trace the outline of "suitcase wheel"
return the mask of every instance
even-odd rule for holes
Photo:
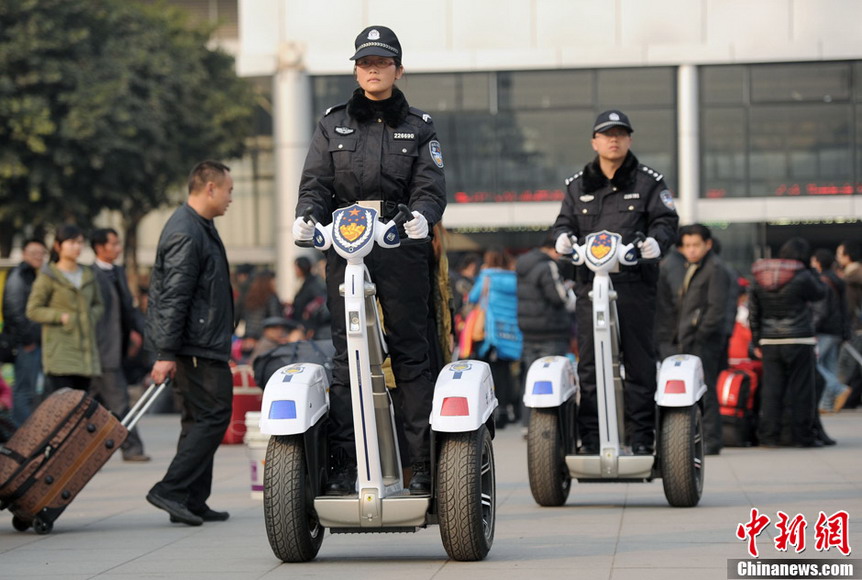
[[[52,531],[53,527],[53,522],[47,522],[37,517],[33,522],[33,527],[35,532],[40,535],[44,535],[48,534]]]
[[[18,531],[23,532],[29,529],[31,523],[17,516],[13,516],[12,523],[13,528]]]

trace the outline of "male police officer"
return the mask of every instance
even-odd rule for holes
[[[637,231],[649,237],[640,245],[642,259],[657,259],[675,240],[678,221],[671,194],[660,173],[640,163],[630,151],[633,129],[627,116],[617,109],[600,113],[593,127],[592,147],[598,155],[584,169],[566,180],[567,191],[553,229],[557,239],[556,250],[561,254],[572,254],[574,241],[594,232],[605,230],[621,234],[625,243],[630,243]],[[617,295],[617,308],[620,319],[621,350],[624,354],[626,374],[624,397],[627,442],[636,454],[651,454],[654,447],[654,395],[656,388],[656,352],[654,343],[655,307],[658,264],[640,264],[632,267],[621,267],[621,272],[611,275]],[[581,390],[578,422],[581,441],[581,453],[596,455],[599,451],[595,358],[593,341],[591,289],[592,273],[579,267],[576,281],[578,338],[580,360],[578,368]]]

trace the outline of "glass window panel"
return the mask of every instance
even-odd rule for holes
[[[341,75],[337,76],[324,76],[314,77],[313,82],[313,113],[315,122],[319,119],[328,108],[338,104],[346,102],[351,96],[353,91],[357,86],[355,79],[351,76],[347,75]]]
[[[752,107],[750,119],[752,195],[806,195],[809,186],[822,187],[852,181],[852,149],[848,132],[851,122],[851,109],[849,105],[811,105]]]
[[[747,194],[745,162],[745,135],[746,127],[745,110],[741,108],[705,108],[702,117],[702,159],[701,163],[702,195],[708,198],[741,197]]]
[[[666,182],[672,191],[677,191],[676,158],[676,143],[677,135],[675,115],[675,110],[640,110],[629,108],[626,111],[634,128],[632,150],[640,162],[649,166],[663,174]]]
[[[804,63],[800,64],[776,64],[751,66],[751,103],[780,102],[809,102],[813,101],[826,102],[845,101],[850,98],[851,79],[849,63]]]
[[[407,74],[399,82],[400,87],[408,97],[408,101],[414,106],[432,113],[446,111],[469,110],[490,111],[489,73],[476,73],[474,74]]]
[[[676,100],[676,84],[675,69],[670,67],[653,67],[649,68],[625,69],[609,69],[597,71],[598,107],[602,110],[613,108],[620,108],[624,110],[633,105],[637,106],[654,105],[674,105]]]
[[[743,102],[745,97],[744,92],[745,67],[739,66],[717,66],[715,67],[705,67],[701,70],[700,81],[700,91],[701,101],[706,104],[739,104]]]
[[[498,72],[498,93],[500,110],[541,109],[558,108],[568,106],[591,106],[593,93],[593,75],[591,71],[522,71],[518,72]]]

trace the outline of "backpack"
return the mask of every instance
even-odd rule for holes
[[[313,363],[323,366],[330,382],[332,381],[333,359],[335,349],[330,340],[320,340],[316,341],[301,341],[280,345],[269,351],[258,356],[253,363],[255,383],[263,389],[271,376],[279,369],[284,366],[295,363]]]

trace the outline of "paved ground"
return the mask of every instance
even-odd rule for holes
[[[212,507],[230,510],[231,520],[194,528],[168,522],[167,514],[150,506],[143,498],[151,485],[161,477],[172,455],[179,422],[177,415],[147,415],[139,427],[153,460],[150,464],[127,464],[115,456],[87,486],[46,536],[13,531],[8,511],[0,515],[0,579],[127,579],[150,578],[228,579],[291,578],[456,579],[561,578],[627,580],[727,579],[727,559],[747,558],[746,545],[734,537],[737,524],[748,520],[752,506],[775,521],[779,510],[793,516],[800,512],[808,522],[805,553],[799,556],[775,551],[772,541],[777,532],[772,524],[757,540],[761,558],[844,558],[833,548],[827,553],[814,551],[814,524],[820,511],[830,515],[842,509],[850,513],[850,547],[862,541],[862,411],[847,411],[824,418],[827,429],[840,445],[822,449],[727,449],[718,457],[708,457],[705,490],[699,507],[688,509],[667,507],[660,481],[647,484],[575,484],[566,507],[541,509],[533,501],[527,484],[525,444],[518,429],[501,430],[496,440],[498,517],[495,543],[486,561],[465,564],[448,560],[435,526],[414,534],[327,535],[317,560],[306,564],[282,564],[271,554],[265,533],[261,502],[250,498],[247,453],[243,446],[222,446],[217,456]]]

